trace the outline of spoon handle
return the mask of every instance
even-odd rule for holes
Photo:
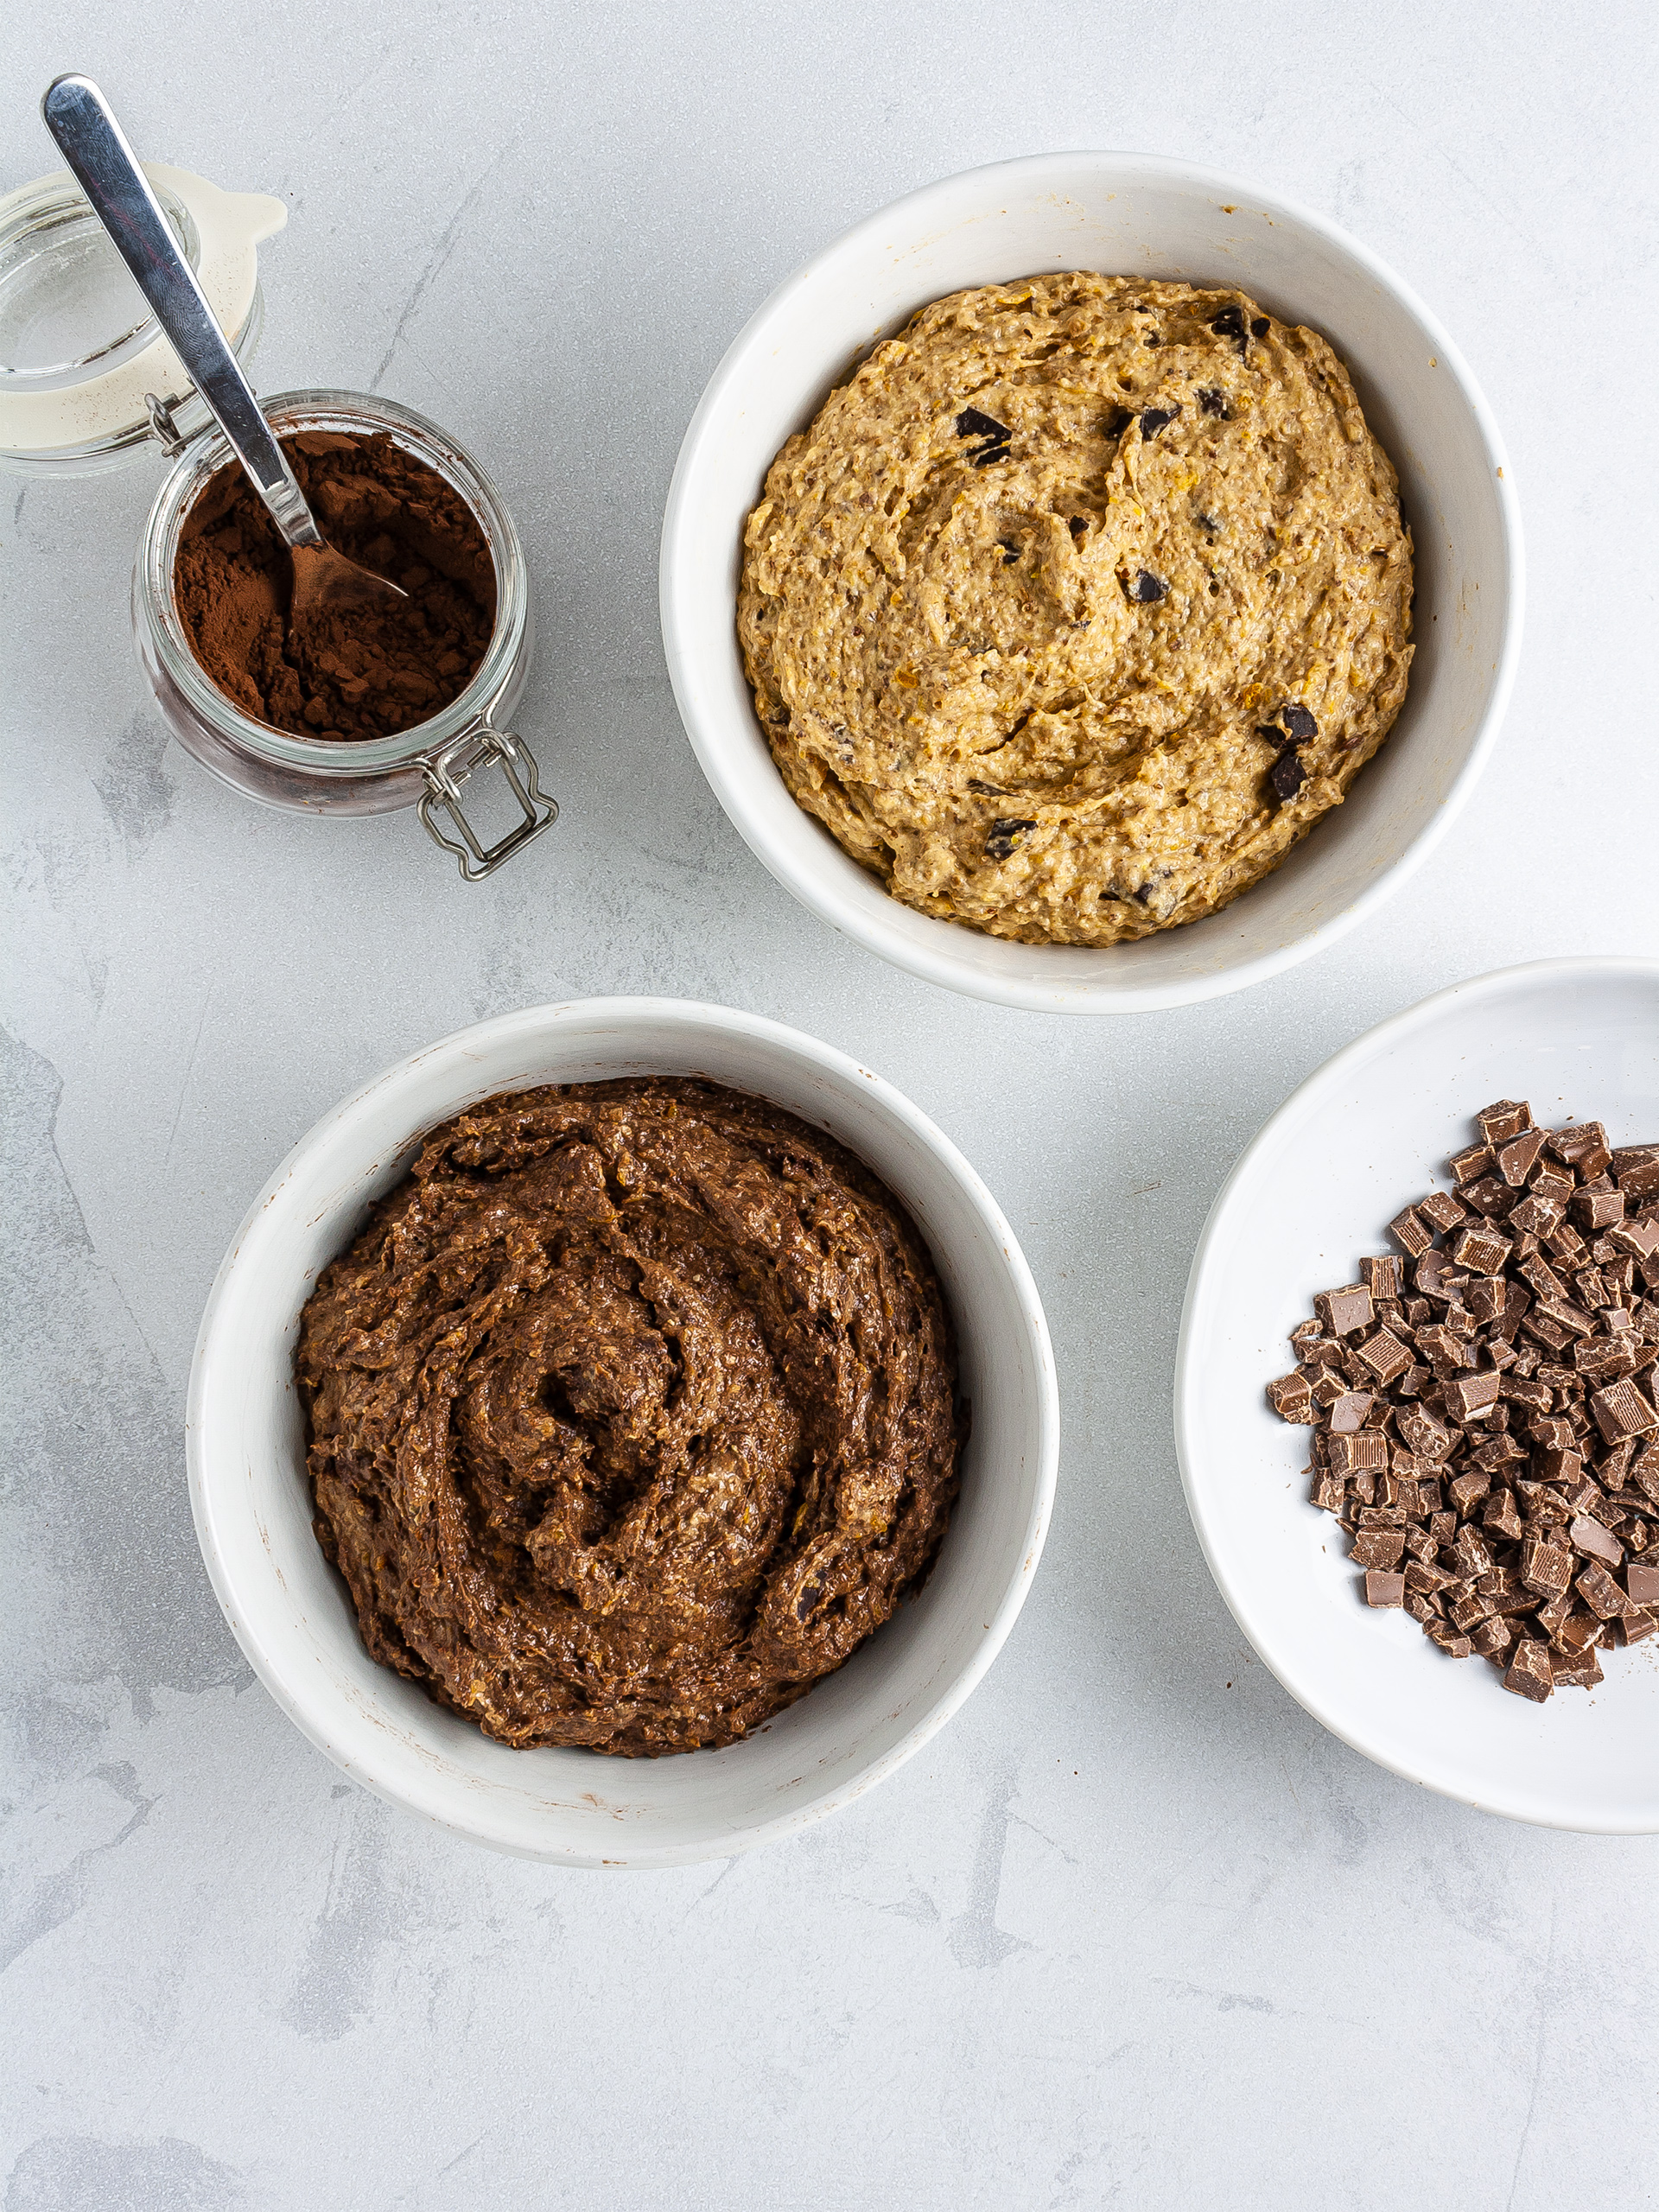
[[[289,547],[321,544],[321,538],[302,491],[132,150],[99,88],[86,77],[72,73],[59,77],[48,90],[41,105],[47,126],[200,396],[225,433]]]

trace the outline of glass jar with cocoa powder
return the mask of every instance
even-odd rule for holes
[[[556,819],[557,805],[540,791],[535,760],[510,725],[531,662],[531,620],[524,557],[515,528],[488,476],[455,440],[416,412],[373,396],[338,391],[294,391],[261,404],[276,432],[340,463],[318,511],[326,532],[362,493],[391,518],[378,551],[344,535],[339,546],[399,582],[416,607],[409,637],[385,650],[348,638],[337,658],[286,649],[286,560],[256,544],[266,580],[263,689],[237,661],[238,607],[206,603],[249,582],[257,562],[219,557],[266,526],[204,528],[246,481],[67,171],[0,198],[0,467],[28,474],[87,475],[160,447],[171,461],[137,550],[130,615],[137,652],[166,722],[187,750],[222,781],[264,804],[308,813],[376,813],[414,806],[429,835],[474,881],[489,874]],[[245,360],[263,317],[255,248],[286,220],[283,204],[263,195],[228,194],[190,174],[151,164],[146,168],[216,315]],[[461,787],[485,768],[500,771],[512,817],[504,833],[487,842],[464,811]],[[414,486],[419,516],[399,515],[395,493]],[[203,579],[203,551],[219,558],[220,577]],[[425,528],[435,509],[448,534]]]
[[[509,726],[531,662],[532,634],[527,576],[518,536],[490,480],[455,440],[414,411],[369,395],[318,390],[281,395],[261,404],[278,436],[386,437],[456,493],[480,529],[494,574],[493,624],[481,658],[458,695],[428,718],[395,734],[372,736],[297,735],[257,717],[211,677],[198,653],[178,587],[181,550],[193,514],[231,458],[228,443],[216,429],[183,447],[150,512],[133,568],[132,620],[138,655],[163,715],[181,744],[220,779],[267,804],[303,812],[365,814],[416,806],[430,835],[456,858],[470,880],[487,873],[555,819],[557,807],[540,792],[535,760]],[[461,809],[461,786],[474,771],[497,764],[518,807],[518,820],[493,845],[483,845]]]

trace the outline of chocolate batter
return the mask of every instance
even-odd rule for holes
[[[268,512],[238,464],[215,474],[185,521],[175,568],[175,599],[195,655],[210,678],[249,715],[294,735],[347,741],[396,734],[429,719],[459,696],[477,670],[493,634],[497,599],[493,565],[481,528],[465,500],[437,474],[382,434],[359,436],[308,430],[281,441],[328,543],[404,588],[409,600],[389,613],[368,608],[332,613],[296,639],[289,635],[291,559]]]
[[[318,1541],[347,1580],[367,1649],[501,1741],[647,1756],[721,1745],[743,1736],[842,1664],[928,1573],[947,1526],[962,1438],[953,1335],[927,1250],[892,1193],[836,1142],[763,1101],[692,1079],[645,1078],[504,1094],[441,1127],[350,1249],[325,1271],[302,1315],[296,1369],[308,1417]]]

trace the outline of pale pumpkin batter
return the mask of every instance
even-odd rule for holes
[[[1242,293],[1082,273],[1050,275],[956,294],[920,310],[899,337],[881,345],[777,457],[746,531],[738,624],[747,671],[772,754],[792,796],[897,897],[920,911],[1023,941],[1109,944],[1212,913],[1270,871],[1344,793],[1395,721],[1411,663],[1412,548],[1392,465],[1367,425],[1344,366],[1320,336],[1268,316]]]

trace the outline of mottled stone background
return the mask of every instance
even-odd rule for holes
[[[467,890],[406,817],[320,825],[257,811],[169,745],[130,655],[127,573],[158,466],[86,484],[0,483],[9,1168],[4,1489],[3,2212],[400,2212],[1219,2205],[1508,2208],[1653,2204],[1659,1846],[1539,1833],[1473,1815],[1392,1779],[1322,1733],[1250,1657],[1207,1576],[1180,1501],[1167,1412],[1179,1304],[1191,1249],[1219,1179],[1257,1123],[1302,1076],[1370,1023],[1458,976],[1546,953],[1656,947],[1654,522],[1659,226],[1652,16],[1643,6],[1023,5],[445,5],[71,4],[7,22],[0,188],[54,166],[35,101],[64,67],[99,76],[143,152],[289,199],[289,228],[265,251],[264,389],[321,382],[380,389],[448,423],[494,470],[529,546],[542,644],[523,716],[567,810],[558,830],[491,886]],[[226,1239],[271,1166],[323,1108],[395,1056],[476,1017],[537,1000],[620,989],[705,995],[781,1016],[868,1058],[960,1141],[1012,1215],[1045,1294],[1060,1358],[1067,1437],[1054,1532],[1029,1605],[987,1684],[930,1751],[844,1817],[746,1860],[650,1878],[559,1873],[471,1851],[349,1787],[254,1683],[199,1566],[184,1491],[181,1410],[197,1316]],[[1332,952],[1249,995],[1136,1022],[1048,1020],[973,1005],[906,979],[831,936],[774,885],[723,820],[679,731],[658,643],[656,531],[682,428],[728,337],[783,276],[856,218],[942,172],[1026,150],[1096,143],[1169,150],[1245,170],[1333,215],[1408,276],[1462,344],[1507,434],[1529,531],[1532,615],[1516,701],[1482,793],[1411,892]]]

